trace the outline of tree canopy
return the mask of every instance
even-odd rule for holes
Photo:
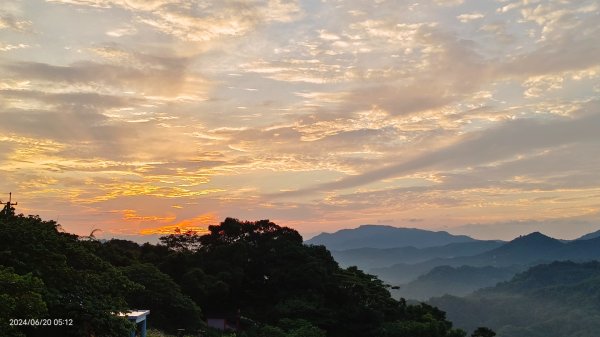
[[[179,233],[163,237],[158,245],[147,244],[141,245],[126,240],[112,240],[105,242],[64,233],[55,222],[42,220],[35,216],[11,215],[0,218],[0,283],[12,286],[0,288],[0,318],[4,324],[11,315],[20,315],[26,306],[29,316],[74,319],[73,327],[0,327],[12,336],[125,336],[132,325],[115,314],[130,309],[150,309],[149,326],[172,333],[181,328],[191,333],[205,328],[205,318],[225,318],[239,326],[238,336],[255,337],[263,336],[302,337],[399,337],[403,336],[444,337],[465,337],[465,331],[453,329],[443,312],[425,304],[413,305],[393,299],[383,281],[354,267],[341,269],[324,246],[303,245],[302,237],[295,230],[264,220],[252,222],[228,218],[218,225],[209,226],[207,234]]]

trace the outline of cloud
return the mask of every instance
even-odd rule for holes
[[[19,49],[29,48],[30,46],[26,44],[21,43],[17,44],[10,44],[0,43],[0,51],[9,51]]]
[[[600,124],[600,114],[596,113],[584,117],[549,121],[530,120],[526,119],[505,122],[498,126],[487,130],[471,133],[461,137],[456,143],[424,154],[413,159],[357,175],[344,178],[340,180],[297,191],[281,194],[281,196],[291,196],[314,192],[320,192],[350,188],[359,186],[389,178],[410,174],[419,170],[425,170],[433,167],[449,169],[461,168],[504,160],[520,155],[530,153],[535,150],[544,149],[579,142],[600,141],[600,136],[597,131]]]
[[[5,100],[24,100],[37,101],[47,107],[48,105],[59,106],[78,106],[100,108],[108,108],[125,107],[147,103],[146,99],[123,95],[123,96],[81,91],[69,92],[48,92],[37,90],[33,90],[21,89],[19,90],[11,89],[0,90]]]
[[[543,2],[518,0],[482,5],[474,1],[376,2],[223,1],[187,2],[164,0],[66,0],[26,4],[18,2],[0,3],[0,25],[3,32],[0,93],[0,171],[3,177],[0,189],[17,191],[24,205],[51,217],[68,208],[70,216],[60,216],[85,234],[89,221],[103,225],[106,233],[138,233],[141,228],[168,226],[209,212],[252,218],[274,218],[313,232],[326,227],[356,225],[381,219],[380,214],[400,225],[412,219],[423,219],[419,226],[503,221],[508,217],[550,219],[565,214],[587,214],[598,205],[597,140],[590,129],[597,126],[598,66],[598,13],[596,0]],[[123,220],[123,209],[133,210]]]
[[[295,1],[278,0],[256,1],[220,1],[183,4],[179,1],[169,0],[143,1],[105,0],[51,0],[55,2],[106,9],[121,8],[132,12],[136,22],[145,24],[161,32],[178,38],[185,41],[204,42],[224,37],[233,37],[242,36],[250,32],[259,26],[273,22],[287,22],[293,20],[302,14],[300,7]],[[122,36],[123,31],[113,30],[113,35]]]
[[[144,216],[137,214],[137,210],[127,209],[123,211],[123,221],[146,222],[171,222],[176,219],[174,215],[164,216],[150,215],[152,216],[144,215]]]
[[[460,5],[464,3],[464,0],[434,0],[435,4],[437,4],[443,6],[456,6]]]
[[[484,18],[486,16],[482,13],[478,12],[472,12],[470,13],[466,13],[459,15],[456,17],[460,22],[465,23],[466,23]]]
[[[117,65],[85,61],[75,63],[68,66],[59,66],[43,63],[22,61],[3,65],[4,70],[16,77],[32,80],[67,85],[88,85],[92,88],[106,85],[123,90],[134,90],[146,93],[150,95],[169,96],[175,96],[180,93],[185,82],[184,74],[185,64],[174,64],[162,69],[139,69]]]
[[[541,232],[554,238],[572,240],[584,235],[598,230],[600,226],[597,219],[591,218],[572,217],[572,218],[538,220],[534,219],[498,222],[485,224],[468,224],[452,228],[444,228],[454,234],[468,235],[480,239],[493,239],[512,240],[522,235],[526,235],[536,231]],[[564,230],[568,227],[568,231]]]
[[[213,225],[218,223],[217,216],[213,213],[205,213],[207,214],[202,214],[190,219],[186,219],[173,224],[166,225],[159,227],[152,227],[141,229],[139,232],[140,235],[154,235],[159,234],[166,235],[178,233],[193,232],[202,235],[208,233],[208,226]]]
[[[119,37],[131,35],[135,35],[138,31],[137,30],[134,26],[129,25],[120,28],[116,28],[108,31],[107,30],[106,35],[114,37]]]
[[[30,32],[31,23],[30,21],[19,18],[10,13],[0,11],[0,29],[10,29],[19,32]]]
[[[516,56],[509,61],[499,66],[497,70],[497,74],[509,74],[519,76],[532,76],[555,73],[573,70],[582,70],[599,64],[598,59],[593,56],[600,52],[600,39],[597,34],[588,34],[574,40],[563,40],[558,42],[558,44],[548,44],[530,53],[523,54]]]

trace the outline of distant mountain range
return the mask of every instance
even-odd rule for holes
[[[578,240],[587,240],[596,238],[600,237],[600,230],[590,233],[586,234],[577,239]]]
[[[445,296],[431,299],[428,303],[437,307],[446,312],[448,317],[457,327],[469,330],[478,326],[486,326],[497,332],[497,337],[561,337],[570,336],[591,337],[600,335],[600,263],[595,261],[586,263],[558,262],[536,266],[516,276],[512,280],[499,284],[492,288],[483,289],[463,298],[452,296]]]
[[[340,230],[334,233],[322,233],[305,242],[309,244],[326,246],[330,250],[344,250],[362,248],[386,248],[409,247],[422,248],[446,245],[451,243],[472,242],[476,240],[467,236],[461,235],[453,235],[443,231],[436,232],[413,228],[401,228],[389,226],[377,225],[363,225],[354,229],[346,229]]]
[[[600,231],[590,233],[572,241],[554,239],[538,232],[519,237],[509,242],[476,240],[467,236],[458,236],[443,232],[437,232],[418,229],[375,225],[364,225],[357,228],[341,230],[334,233],[323,233],[305,242],[309,244],[324,245],[329,249],[336,260],[342,267],[355,266],[377,276],[387,283],[401,288],[391,291],[395,297],[422,300],[446,294],[457,295],[465,295],[481,288],[494,286],[499,282],[508,280],[517,273],[539,264],[565,260],[584,261],[600,259]]]
[[[401,297],[406,298],[425,301],[435,296],[440,296],[448,294],[459,296],[467,295],[479,289],[496,285],[497,283],[509,280],[517,273],[527,269],[521,266],[503,267],[494,267],[490,266],[480,267],[467,266],[455,267],[451,267],[445,265],[436,267],[426,274],[420,276],[415,280],[407,284],[403,285],[397,290],[392,290],[392,294],[397,298]]]
[[[542,263],[563,260],[586,261],[600,258],[600,238],[585,240],[577,240],[564,243],[559,240],[551,238],[540,233],[537,232],[517,238],[496,248],[483,253],[471,256],[465,256],[450,258],[438,258],[414,264],[401,263],[389,267],[369,269],[369,271],[387,282],[396,283],[402,283],[409,282],[437,267],[443,265],[456,267],[467,266],[483,267],[487,266],[498,267],[529,266]]]
[[[364,270],[369,270],[375,268],[387,267],[399,263],[413,264],[437,258],[449,258],[476,255],[499,247],[505,242],[499,241],[474,241],[467,242],[452,243],[441,246],[421,248],[410,247],[384,248],[362,248],[343,250],[334,250],[330,252],[339,264],[345,267],[354,265]]]

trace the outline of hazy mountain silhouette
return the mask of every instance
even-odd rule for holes
[[[440,246],[452,243],[477,241],[475,239],[462,235],[453,235],[443,231],[431,231],[413,228],[403,228],[381,225],[363,225],[354,229],[346,229],[340,230],[334,233],[322,233],[305,242],[305,243],[315,245],[324,245],[330,250],[343,250],[361,248],[390,248],[411,246],[417,248]]]
[[[600,263],[597,261],[579,264],[567,261],[536,266],[515,276],[512,280],[498,284],[494,287],[483,289],[465,297],[445,296],[432,299],[428,302],[446,312],[449,319],[458,327],[469,330],[482,325],[489,327],[498,333],[497,337],[554,337],[577,336],[586,337],[597,336],[600,329],[600,307],[598,300],[600,296]]]
[[[453,243],[441,246],[421,248],[409,247],[385,248],[362,248],[332,251],[331,252],[337,262],[344,266],[351,266],[353,265],[365,270],[376,268],[385,267],[400,263],[408,263],[412,264],[421,262],[436,258],[449,258],[463,256],[469,256],[478,254],[500,247],[504,242],[500,241],[474,241],[470,242]]]
[[[574,241],[564,243],[559,240],[549,237],[538,232],[534,232],[528,235],[519,237],[495,249],[477,255],[451,258],[438,258],[415,264],[398,264],[385,268],[375,268],[368,270],[388,282],[397,283],[405,283],[413,280],[438,266],[446,265],[457,267],[464,265],[482,267],[486,266],[503,267],[509,267],[517,265],[527,266],[560,260],[567,260],[586,261],[600,258],[600,238]]]
[[[600,237],[600,230],[593,232],[584,235],[576,239],[577,240],[585,240],[594,239]]]
[[[463,266],[459,267],[439,266],[434,268],[426,274],[420,276],[415,280],[405,285],[401,285],[399,290],[393,290],[392,295],[397,298],[401,297],[409,299],[422,300],[426,300],[435,296],[450,295],[461,296],[469,294],[481,288],[493,286],[500,282],[509,280],[517,273],[522,271],[526,268],[521,266],[505,267],[497,267],[487,266],[483,267]]]

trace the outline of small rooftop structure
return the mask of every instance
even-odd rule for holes
[[[146,337],[147,320],[147,316],[150,314],[150,310],[135,310],[122,313],[116,314],[121,317],[126,317],[130,321],[136,324],[136,328],[131,333],[130,337],[136,337],[136,333],[138,326],[140,329],[140,337]]]

